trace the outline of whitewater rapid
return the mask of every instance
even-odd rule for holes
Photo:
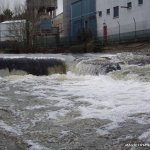
[[[68,150],[75,149],[91,150],[100,149],[125,149],[125,144],[132,142],[141,143],[150,143],[150,83],[148,78],[143,78],[141,75],[141,68],[148,68],[146,71],[149,71],[149,65],[144,66],[132,65],[127,67],[127,65],[123,63],[122,70],[109,73],[106,75],[97,75],[99,76],[77,74],[70,69],[66,74],[55,74],[47,76],[35,76],[26,74],[20,75],[16,75],[0,76],[0,132],[21,139],[23,143],[27,144],[31,150],[60,150],[64,149]],[[69,63],[76,60],[78,56],[69,56]],[[90,56],[90,55],[81,57],[85,59]]]

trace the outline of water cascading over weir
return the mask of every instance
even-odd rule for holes
[[[66,72],[66,66],[64,61],[60,59],[52,58],[28,58],[24,57],[20,58],[13,58],[9,57],[11,58],[0,58],[0,70],[6,70],[6,68],[9,72],[10,73],[14,71],[23,71],[27,73],[28,74],[36,75],[39,76],[53,74],[57,73],[61,74],[65,74]]]

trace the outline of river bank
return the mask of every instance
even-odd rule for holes
[[[13,47],[10,49],[2,49],[1,48],[0,53],[4,53],[8,54],[10,53],[14,54],[14,53],[18,54],[22,54],[27,53],[25,54],[36,53],[41,53],[45,54],[49,53],[53,54],[62,53],[73,53],[71,54],[78,53],[112,53],[114,54],[124,52],[130,52],[137,53],[135,52],[145,53],[150,52],[150,42],[137,42],[117,44],[118,43],[112,44],[102,45],[98,43],[90,42],[86,44],[88,45],[82,44],[69,46],[67,45],[59,45],[58,47],[48,48],[27,48],[27,49],[23,47],[23,48],[14,49]]]
[[[128,52],[138,53],[137,52],[143,53],[141,52],[145,53],[145,52],[147,53],[148,52],[149,54],[150,50],[150,42],[138,42],[133,43],[128,43],[118,44],[114,44],[106,46],[104,46],[98,50],[101,51],[103,53],[115,53]]]

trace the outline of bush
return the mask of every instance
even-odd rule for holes
[[[94,52],[95,48],[95,44],[94,41],[89,41],[86,46],[86,51],[89,52]]]
[[[84,53],[85,51],[85,45],[83,44],[77,44],[79,45],[74,45],[69,48],[69,52],[74,53]]]

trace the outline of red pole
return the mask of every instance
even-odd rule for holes
[[[103,34],[104,40],[106,43],[108,35],[108,31],[106,23],[104,23],[103,26]]]

